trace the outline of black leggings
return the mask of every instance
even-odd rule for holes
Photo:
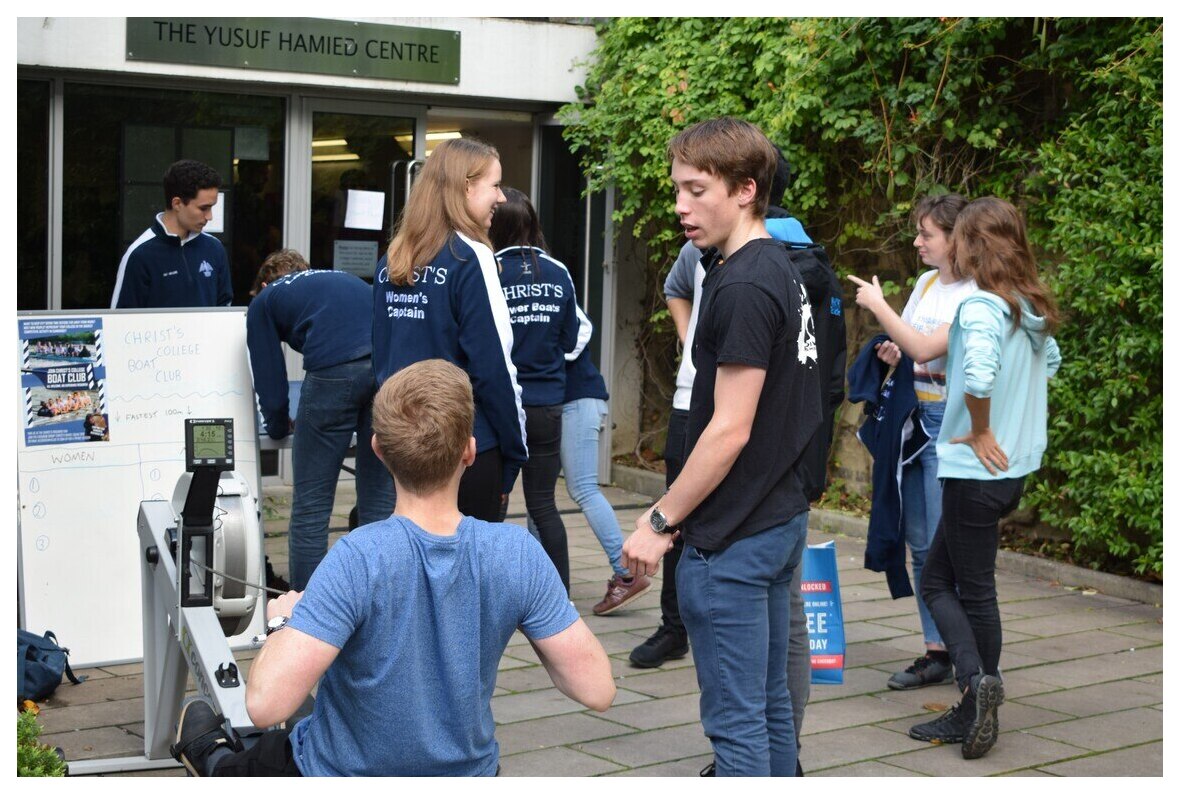
[[[523,486],[526,508],[536,527],[543,547],[553,563],[568,593],[569,587],[569,571],[568,544],[564,525],[556,506],[555,495],[556,482],[561,468],[560,455],[563,405],[559,404],[550,406],[525,406],[529,458],[522,468]]]
[[[920,591],[951,656],[960,690],[965,690],[970,679],[980,671],[991,676],[997,675],[1002,643],[1002,633],[995,578],[995,563],[999,539],[998,522],[1018,505],[1022,493],[1023,477],[990,481],[948,478],[943,480],[942,517],[929,549],[922,575]]]
[[[501,453],[498,446],[478,454],[473,464],[464,473],[460,482],[458,497],[458,507],[461,513],[484,521],[495,522],[500,520],[500,506],[503,487],[503,466]]]

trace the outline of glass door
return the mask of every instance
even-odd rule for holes
[[[405,200],[395,192],[403,188],[392,179],[398,164],[413,161],[417,142],[418,115],[411,110],[359,103],[335,103],[321,102],[311,108],[310,171],[310,237],[307,255],[313,268],[345,270],[371,281],[375,264],[390,239],[396,211]]]

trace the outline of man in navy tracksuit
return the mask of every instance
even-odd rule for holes
[[[291,589],[302,591],[327,550],[328,527],[339,472],[355,431],[356,435],[356,476],[358,517],[361,525],[387,519],[394,508],[394,491],[391,477],[371,449],[371,403],[376,390],[370,355],[372,288],[361,279],[344,271],[310,270],[299,253],[286,249],[271,254],[261,267],[247,314],[247,341],[256,392],[269,436],[280,440],[291,431],[287,373],[280,342],[303,354],[305,375],[294,425],[297,429],[292,442],[294,482],[289,538]]]
[[[222,243],[202,230],[212,218],[212,209],[217,201],[221,179],[217,172],[205,164],[191,160],[182,160],[170,165],[163,182],[166,209],[157,215],[150,227],[128,248],[120,262],[111,304],[111,308],[161,308],[219,306],[229,305],[233,298],[228,258]]]

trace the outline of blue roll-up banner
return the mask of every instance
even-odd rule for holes
[[[811,683],[816,684],[842,684],[845,661],[845,636],[839,585],[835,541],[830,541],[822,544],[809,545],[804,552],[801,588],[807,620],[811,654]]]

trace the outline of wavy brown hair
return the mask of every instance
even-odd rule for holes
[[[973,278],[979,288],[1000,296],[1011,308],[1015,325],[1019,325],[1021,318],[1020,296],[1029,301],[1036,313],[1046,319],[1046,332],[1052,335],[1059,323],[1058,309],[1052,293],[1040,278],[1035,259],[1028,241],[1024,219],[1013,205],[996,197],[983,197],[970,202],[961,210],[956,218],[949,256],[955,276],[960,279]]]
[[[434,149],[415,182],[398,222],[396,233],[387,250],[389,281],[400,286],[412,285],[415,270],[428,264],[441,250],[455,231],[492,247],[483,225],[469,214],[466,199],[468,182],[482,177],[493,160],[499,160],[497,149],[487,144],[469,137],[443,141]]]
[[[290,273],[309,270],[309,265],[302,255],[294,249],[285,249],[275,251],[268,255],[259,268],[253,285],[249,294],[254,297],[261,291],[264,285]]]

